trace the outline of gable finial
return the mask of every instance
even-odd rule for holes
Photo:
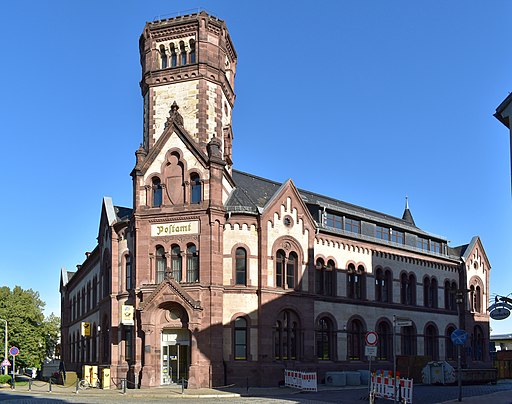
[[[178,113],[179,107],[175,100],[174,100],[173,104],[172,104],[169,112],[169,116],[165,124],[165,128],[167,128],[170,124],[170,123],[174,121],[176,123],[181,126],[183,126],[183,118],[179,112]]]

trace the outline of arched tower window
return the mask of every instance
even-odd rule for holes
[[[168,59],[164,45],[161,45],[160,48],[161,66],[162,69],[164,69],[168,67]]]
[[[182,260],[181,253],[179,245],[172,245],[171,250],[171,262],[172,276],[177,282],[181,282],[182,280]]]
[[[192,282],[199,282],[199,259],[196,247],[194,244],[189,244],[187,247],[187,282],[191,283]]]
[[[191,190],[191,203],[193,204],[197,204],[201,202],[202,198],[202,189],[201,182],[199,176],[200,175],[193,173],[190,178]]]
[[[167,259],[166,259],[164,247],[160,246],[156,246],[156,282],[157,284],[161,283],[164,279],[165,275],[165,271],[167,266]]]
[[[189,50],[190,63],[192,64],[196,63],[196,44],[194,39],[190,39],[189,43],[190,51]]]
[[[242,317],[237,317],[234,323],[234,360],[247,360],[248,335],[247,320]]]
[[[246,285],[247,279],[247,254],[245,248],[236,248],[235,260],[236,272],[235,276],[237,285]]]
[[[170,55],[171,67],[176,67],[177,65],[177,54],[174,43],[171,43],[170,46]]]
[[[283,287],[284,285],[283,280],[284,270],[285,260],[285,256],[284,251],[280,250],[278,250],[276,254],[276,287]]]
[[[185,47],[185,45],[183,41],[180,41],[180,45],[179,43],[180,49],[180,57],[181,65],[186,65],[187,63],[187,53]]]
[[[162,187],[160,179],[158,177],[154,177],[152,180],[152,185],[153,197],[152,206],[154,207],[158,207],[162,205]]]

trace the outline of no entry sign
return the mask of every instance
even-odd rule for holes
[[[378,335],[376,332],[372,331],[366,333],[365,338],[366,345],[373,346],[377,345],[378,339]]]

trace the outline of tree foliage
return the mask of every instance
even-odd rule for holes
[[[60,328],[60,319],[52,313],[48,318],[44,317],[43,311],[45,304],[40,298],[38,293],[31,289],[25,290],[16,285],[12,290],[8,287],[0,287],[0,318],[8,321],[8,348],[14,346],[18,347],[20,352],[16,359],[16,366],[40,368],[45,358],[52,355],[59,340]],[[1,320],[0,324],[1,346],[0,355],[3,359],[5,323]]]

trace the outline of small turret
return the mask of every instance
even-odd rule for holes
[[[402,219],[403,220],[407,222],[416,227],[412,214],[409,208],[408,202],[408,198],[406,195],[406,200],[405,209],[403,214]]]

